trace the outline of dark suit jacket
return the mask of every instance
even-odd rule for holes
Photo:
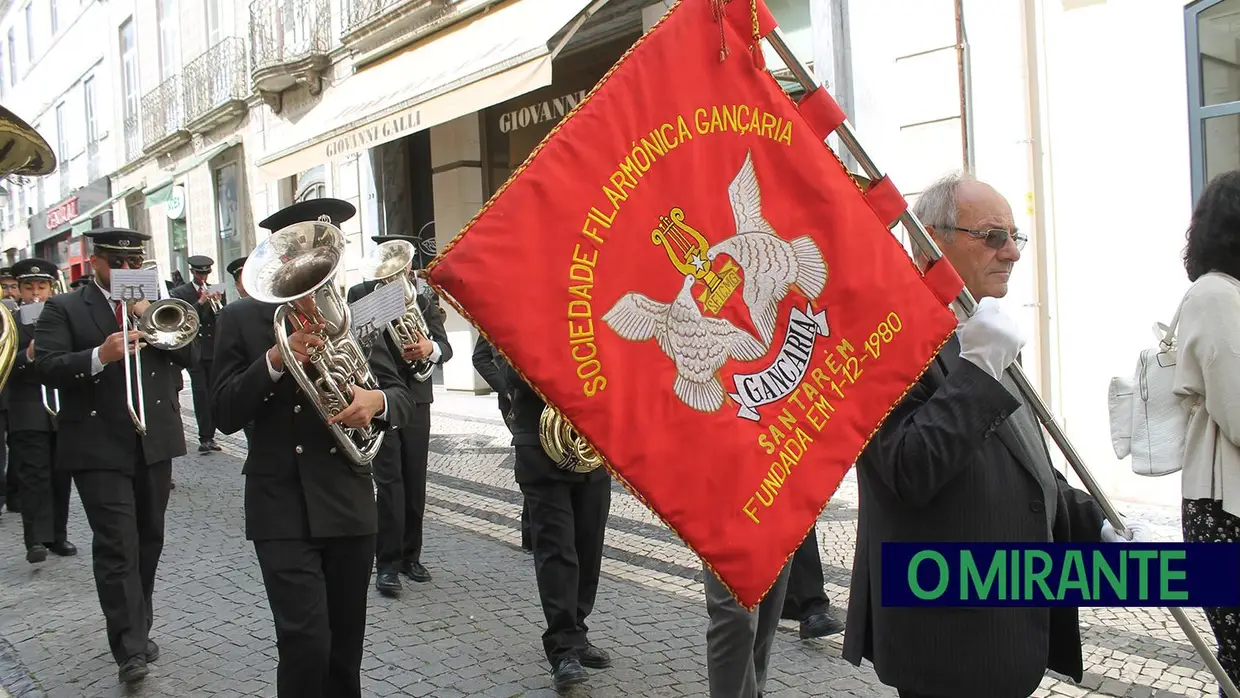
[[[171,296],[187,302],[196,310],[199,318],[199,331],[195,341],[199,347],[199,353],[201,361],[213,361],[215,353],[215,331],[217,320],[216,314],[209,303],[198,304],[199,295],[196,287],[191,281],[173,288],[169,292]],[[220,303],[226,305],[226,298],[222,298]]]
[[[546,404],[505,359],[499,358],[501,375],[509,395],[510,409],[506,415],[506,423],[513,436],[511,443],[515,447],[516,459],[514,478],[520,484],[533,484],[550,481],[560,481],[574,483],[583,483],[611,477],[604,466],[587,473],[577,473],[559,468],[542,447],[540,436],[540,419]]]
[[[377,532],[376,507],[370,467],[357,467],[339,453],[336,441],[314,407],[287,369],[277,382],[272,382],[264,355],[275,343],[273,319],[277,306],[243,298],[223,308],[219,318],[219,340],[214,367],[213,390],[216,425],[223,433],[232,434],[248,426],[249,448],[243,471],[246,478],[245,496],[246,532],[248,540],[296,539],[368,535]],[[382,428],[409,422],[413,402],[385,345],[377,343],[370,350],[369,367],[387,398],[387,423],[379,423]]]
[[[1018,409],[1027,410],[1008,389],[959,355],[959,345],[953,337],[922,378],[890,414],[857,462],[860,512],[843,657],[856,665],[868,657],[884,684],[931,695],[1027,698],[1037,687],[1047,667],[1080,681],[1082,662],[1077,608],[883,608],[881,602],[881,543],[949,541],[1010,542],[1048,542],[1048,522],[1044,491],[1031,470],[1039,460],[1022,448],[1008,419]],[[1097,542],[1104,516],[1091,496],[1072,487],[1055,471],[1056,515],[1052,523],[1054,541]]]
[[[19,341],[12,375],[8,384],[9,400],[12,407],[8,426],[9,432],[26,431],[51,432],[55,430],[55,420],[47,412],[43,403],[43,387],[38,375],[35,362],[27,358],[27,348],[34,337],[34,324],[21,324],[18,318]],[[52,389],[48,388],[48,396],[52,406],[56,407],[55,398]]]
[[[486,339],[480,335],[476,342],[472,357],[473,366],[492,390],[498,394],[498,403],[501,413],[501,417],[506,420],[511,404],[508,394],[506,383],[501,367],[505,362],[502,357]]]
[[[431,341],[438,346],[440,353],[437,364],[442,365],[452,358],[453,352],[445,330],[442,314],[437,306],[420,294],[417,297],[419,308],[426,322]],[[396,346],[388,333],[384,332],[385,341],[396,362],[401,374],[409,388],[413,401],[418,404],[433,403],[433,385],[431,377],[424,381],[415,381],[410,365],[402,358],[402,349]],[[352,286],[347,293],[347,303],[353,303],[371,293],[377,285],[375,281],[369,280]]]
[[[36,370],[45,384],[60,391],[57,467],[66,470],[109,470],[131,473],[139,444],[147,465],[165,461],[187,453],[176,387],[180,371],[198,361],[194,343],[173,352],[147,347],[141,350],[142,376],[147,428],[147,435],[139,439],[127,408],[127,386],[122,360],[107,364],[99,374],[91,375],[91,352],[119,329],[111,304],[96,284],[89,283],[70,293],[50,297],[44,308],[35,329]]]

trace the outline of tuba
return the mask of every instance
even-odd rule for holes
[[[249,256],[243,270],[243,283],[252,299],[262,303],[279,305],[274,316],[274,331],[285,369],[291,373],[303,392],[309,396],[321,418],[326,421],[340,412],[352,401],[351,385],[376,390],[378,385],[369,368],[366,355],[352,332],[350,309],[333,281],[343,260],[345,249],[344,235],[325,215],[318,220],[292,224],[272,233]],[[373,424],[361,429],[332,424],[327,427],[347,457],[359,467],[370,463],[378,453],[384,434]],[[322,346],[311,349],[310,362],[317,375],[313,378],[292,353],[285,324],[286,318],[298,329],[315,324],[323,324],[325,328],[316,335],[324,341]]]
[[[409,280],[408,269],[417,252],[412,244],[403,240],[394,240],[381,243],[362,260],[361,271],[366,278],[377,280],[376,288],[391,283],[400,283],[404,289],[405,314],[388,325],[387,332],[398,348],[429,338],[429,330],[418,304],[416,287]],[[428,358],[410,362],[416,380],[423,382],[431,376],[435,365]]]
[[[56,170],[56,157],[47,141],[23,120],[4,107],[0,107],[0,178],[12,176],[35,177],[47,175]],[[16,317],[7,305],[0,303],[0,391],[7,384],[16,360],[19,339]]]
[[[557,410],[548,405],[541,412],[539,436],[543,450],[560,469],[578,473],[588,473],[602,465],[602,458],[593,448],[563,417]]]

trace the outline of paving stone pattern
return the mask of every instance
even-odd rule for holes
[[[154,637],[163,653],[147,681],[128,691],[117,685],[90,570],[90,533],[75,495],[69,534],[82,551],[76,558],[55,558],[36,566],[25,563],[19,516],[7,512],[0,520],[0,652],[0,682],[13,696],[274,696],[275,649],[272,624],[254,553],[242,534],[243,436],[219,438],[225,453],[177,459],[156,597]],[[408,583],[401,599],[385,599],[372,592],[363,683],[367,696],[486,696],[498,698],[552,696],[540,639],[542,621],[530,557],[519,550],[520,495],[512,479],[512,456],[494,398],[439,392],[434,409],[424,561],[435,577],[427,586]],[[705,617],[699,561],[647,510],[617,484],[611,512],[599,600],[590,622],[592,642],[613,652],[615,667],[595,672],[576,696],[707,696],[704,660]],[[1169,614],[1163,609],[1086,609],[1081,612],[1088,674],[1080,687],[1048,675],[1035,696],[1215,696],[1215,683]],[[855,668],[840,658],[842,637],[804,642],[797,639],[795,624],[785,621],[778,636],[767,694],[772,698],[803,696],[895,696],[893,689],[880,685],[869,666]],[[836,613],[845,607],[856,525],[856,485],[849,477],[821,518],[818,529],[828,588]],[[1151,523],[1158,538],[1178,538],[1178,512],[1124,506],[1125,513]],[[188,441],[196,445],[189,390],[181,394]],[[1203,615],[1193,610],[1189,615],[1212,643]]]

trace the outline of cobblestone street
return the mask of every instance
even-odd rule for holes
[[[225,453],[177,459],[155,602],[156,620],[152,636],[163,652],[150,677],[131,692],[120,688],[109,653],[90,569],[90,534],[75,493],[69,535],[81,550],[77,558],[52,558],[38,566],[25,563],[19,515],[5,513],[0,521],[0,638],[11,644],[21,665],[12,664],[0,642],[0,682],[15,696],[274,696],[275,654],[272,624],[253,551],[242,535],[242,436],[220,438]],[[554,696],[540,647],[541,617],[530,558],[519,549],[520,496],[513,481],[510,448],[492,396],[478,397],[438,392],[434,409],[425,563],[435,578],[426,586],[408,583],[399,600],[372,595],[363,683],[366,696]],[[697,559],[633,497],[616,485],[598,603],[591,619],[591,640],[615,656],[614,668],[594,672],[579,696],[706,696],[704,653],[705,614]],[[1100,609],[1082,611],[1087,674],[1082,686],[1047,677],[1038,696],[1216,696],[1215,683],[1165,609]],[[895,696],[867,667],[855,668],[841,658],[842,636],[807,642],[797,640],[795,624],[785,621],[778,638],[767,695],[773,698],[800,696]],[[834,611],[844,611],[856,523],[856,490],[850,477],[823,516],[819,528],[825,573]],[[1178,511],[1120,508],[1153,525],[1159,538],[1178,538]],[[190,445],[197,445],[189,391],[181,394]],[[1209,642],[1213,640],[1199,611],[1189,611]]]

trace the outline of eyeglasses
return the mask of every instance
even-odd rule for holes
[[[1010,238],[1019,252],[1023,249],[1028,240],[1027,236],[1022,233],[1001,228],[979,229],[981,230],[956,227],[953,230],[966,233],[976,239],[984,240],[987,247],[997,250],[1002,249],[1007,243]]]
[[[120,269],[127,264],[130,269],[139,269],[142,265],[144,261],[144,256],[140,255],[124,256],[126,255],[107,255],[106,259],[108,266],[112,269]]]

